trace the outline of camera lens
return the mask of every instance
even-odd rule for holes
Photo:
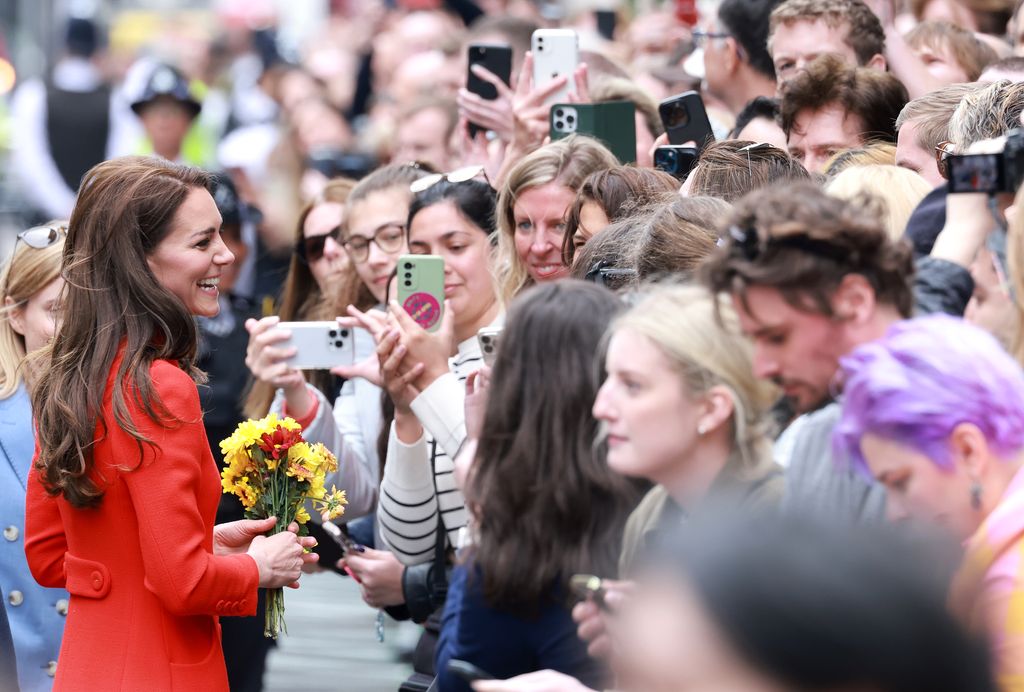
[[[406,287],[410,287],[412,286],[412,282],[407,280],[407,281],[403,282]]]
[[[412,274],[408,272],[405,274],[405,278],[407,279],[411,279],[412,278]]]
[[[337,335],[337,330],[332,329],[332,330],[329,331],[329,335],[331,338],[335,338]]]
[[[342,338],[348,338],[350,332],[346,329],[342,329],[340,333]]]
[[[484,352],[488,353],[492,353],[494,349],[494,347],[489,343],[485,343],[484,348]]]
[[[667,123],[670,128],[675,128],[687,126],[690,120],[688,112],[684,104],[680,103],[674,103],[668,111]]]
[[[405,269],[412,269],[413,265],[411,262],[406,262],[405,265]]]
[[[563,109],[559,108],[555,110],[555,116],[559,118],[561,118],[562,117],[564,112]]]
[[[566,118],[566,122],[570,125],[574,124],[575,120],[574,116],[570,114]]]
[[[343,347],[344,343],[342,340],[335,340],[334,345],[338,348],[339,348]]]

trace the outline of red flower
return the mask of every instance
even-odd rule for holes
[[[261,450],[275,460],[279,460],[283,457],[287,457],[287,449],[303,440],[299,431],[291,430],[278,426],[271,434],[265,433],[262,436],[258,445]]]

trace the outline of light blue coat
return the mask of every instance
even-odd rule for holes
[[[15,647],[20,688],[22,692],[32,692],[51,689],[65,621],[69,596],[65,590],[39,587],[30,573],[24,551],[24,531],[26,482],[34,451],[34,433],[30,399],[23,384],[9,397],[0,401],[0,585]]]

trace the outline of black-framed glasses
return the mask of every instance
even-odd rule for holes
[[[372,237],[367,237],[360,235],[355,235],[345,240],[342,244],[352,261],[359,263],[365,262],[369,256],[371,242],[376,245],[381,251],[387,254],[394,254],[402,250],[405,246],[405,225],[400,223],[387,223],[374,230]]]
[[[342,231],[340,225],[335,227],[325,234],[304,237],[297,242],[295,249],[296,253],[300,260],[307,264],[311,262],[317,261],[323,257],[327,239],[331,239],[335,242],[341,244],[340,240]]]
[[[452,183],[459,183],[468,181],[474,179],[482,174],[488,183],[485,167],[481,165],[474,165],[460,168],[450,172],[430,174],[411,183],[409,188],[412,193],[419,193],[428,189],[439,182],[446,181]]]

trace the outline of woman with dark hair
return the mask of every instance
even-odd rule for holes
[[[101,163],[85,175],[65,240],[62,322],[50,349],[44,349],[32,401],[37,423],[37,451],[27,486],[25,551],[34,576],[41,585],[67,588],[71,596],[55,689],[228,690],[217,615],[250,615],[256,612],[257,588],[278,588],[295,582],[305,561],[302,541],[289,531],[263,538],[274,520],[213,524],[221,489],[217,468],[205,435],[196,383],[204,378],[194,365],[197,352],[196,316],[213,316],[219,309],[217,282],[223,269],[235,259],[219,236],[221,217],[209,191],[210,179],[203,171],[153,158],[127,157]]]
[[[562,258],[566,266],[573,267],[576,255],[589,239],[611,223],[631,217],[638,210],[650,204],[675,197],[679,184],[673,176],[659,170],[629,166],[617,166],[594,172],[584,180],[567,215],[565,231],[562,243]]]
[[[347,200],[355,185],[355,181],[340,178],[329,181],[321,193],[301,210],[295,227],[295,248],[290,261],[277,313],[281,321],[325,320],[333,318],[337,313],[338,292],[351,293],[354,287],[357,293],[353,304],[369,307],[375,303],[366,288],[359,285],[350,262],[341,244],[340,229],[344,222]],[[263,417],[269,411],[277,390],[269,380],[255,379],[245,401],[245,414],[253,418]],[[333,378],[328,371],[311,371],[303,373],[310,383],[322,391],[331,391]]]
[[[386,321],[377,313],[361,317],[378,339],[383,378],[394,407],[394,421],[390,427],[377,516],[381,535],[394,555],[407,567],[425,570],[432,568],[438,547],[444,552],[454,541],[467,520],[462,494],[454,484],[452,461],[466,436],[464,405],[466,377],[483,363],[476,336],[481,328],[500,324],[502,317],[491,277],[495,192],[487,183],[474,179],[454,183],[443,178],[414,195],[410,206],[407,229],[410,253],[441,255],[445,264],[445,320],[437,334],[426,333],[393,301]],[[442,603],[429,599],[410,599],[408,592],[403,595],[414,619],[423,620]],[[350,555],[345,562],[359,575],[377,554]],[[372,590],[364,587],[364,597],[372,606],[396,605]],[[401,598],[401,589],[391,589],[391,601]]]
[[[607,327],[622,305],[612,293],[593,285],[569,280],[531,289],[513,303],[493,369],[487,406],[473,466],[468,475],[466,495],[474,516],[474,541],[463,564],[456,568],[449,589],[436,661],[441,690],[467,689],[446,668],[449,659],[464,659],[501,678],[543,668],[554,668],[596,687],[607,681],[601,664],[587,656],[586,645],[577,637],[569,609],[568,580],[577,572],[614,576],[625,519],[639,497],[632,483],[611,471],[592,449],[598,425],[589,412],[598,388],[596,350]]]

